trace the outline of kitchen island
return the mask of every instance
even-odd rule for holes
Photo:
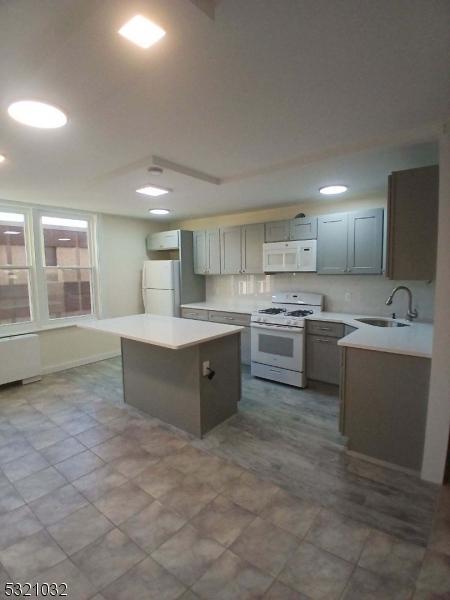
[[[202,437],[208,431],[236,413],[241,391],[240,362],[240,333],[243,327],[148,314],[143,314],[82,323],[79,327],[119,336],[121,340],[124,396],[125,402],[149,414],[198,437]]]

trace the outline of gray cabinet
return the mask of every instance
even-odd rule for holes
[[[308,240],[317,238],[317,217],[305,217],[301,218],[295,218],[290,221],[290,225],[289,238],[291,241],[300,240]]]
[[[352,212],[348,214],[348,272],[355,274],[378,274],[382,272],[383,222],[383,208]]]
[[[354,212],[323,215],[318,218],[317,267],[318,274],[377,274],[382,272],[383,234],[383,216],[384,212],[382,208]]]
[[[209,320],[209,315],[208,310],[204,309],[189,308],[183,307],[181,310],[181,318],[200,320]]]
[[[172,230],[170,231],[166,231],[154,233],[147,236],[147,250],[151,251],[160,250],[164,250],[179,249],[180,245],[180,230]]]
[[[340,338],[344,336],[344,330],[345,328],[343,324],[323,321],[312,321],[307,321],[306,330],[307,330],[306,343],[306,371],[308,379],[339,385],[340,373],[340,349],[337,343]]]
[[[318,218],[317,264],[317,274],[343,274],[347,272],[348,249],[348,217],[347,213],[339,213],[337,214],[323,215]]]
[[[389,176],[386,274],[390,279],[411,280],[433,280],[435,272],[438,213],[438,201],[439,169],[437,165],[395,172]]]
[[[290,225],[289,220],[283,220],[285,221],[280,221],[265,223],[265,241],[268,242],[289,241]]]
[[[194,243],[194,273],[203,275],[210,274],[220,274],[220,235],[218,229],[214,229],[210,230],[205,230],[195,231],[193,235]]]
[[[265,231],[264,230],[264,224],[259,224],[244,225],[241,229],[242,261],[242,273],[263,273],[263,247]]]
[[[232,227],[220,228],[221,256],[221,274],[237,274],[241,273],[242,267],[241,234],[241,226],[236,226]]]

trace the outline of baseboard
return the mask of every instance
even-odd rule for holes
[[[120,351],[110,352],[86,357],[79,359],[45,367],[41,369],[41,374],[45,375],[81,366],[93,363],[120,356]]]

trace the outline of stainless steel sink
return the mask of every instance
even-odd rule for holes
[[[399,322],[391,320],[379,318],[358,318],[354,320],[377,327],[408,327],[409,324]]]

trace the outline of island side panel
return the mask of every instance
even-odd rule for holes
[[[241,394],[241,350],[240,333],[227,336],[201,344],[199,348],[200,359],[199,364],[201,379],[201,430],[203,435],[236,413]],[[210,361],[210,368],[216,373],[212,379],[202,376],[202,365],[204,361]]]
[[[343,393],[344,409],[343,419],[344,433],[349,439],[348,448],[361,454],[416,471],[420,470],[422,461],[430,370],[430,359],[424,358],[345,347],[345,370],[342,383],[344,387]]]
[[[125,402],[149,414],[196,436],[201,437],[199,362],[199,355],[198,346],[175,350],[168,349],[145,343],[122,338],[123,381]]]

